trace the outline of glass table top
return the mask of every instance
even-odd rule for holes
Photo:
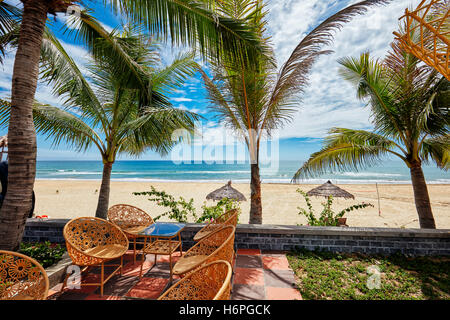
[[[180,223],[157,222],[149,226],[142,231],[137,234],[145,236],[166,237],[170,237],[175,236],[185,227],[185,224],[181,223]]]

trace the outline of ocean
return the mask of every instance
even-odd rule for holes
[[[125,161],[116,161],[113,166],[111,179],[117,181],[144,181],[153,182],[184,181],[207,182],[224,182],[231,180],[235,183],[248,183],[250,179],[250,165],[246,163],[210,163],[206,162],[194,163],[175,163],[171,161],[158,161],[129,160]],[[402,162],[392,161],[385,161],[381,165],[375,166],[356,172],[335,172],[309,179],[303,180],[299,183],[312,184],[319,184],[330,180],[334,183],[343,184],[371,184],[375,183],[386,184],[411,184],[409,170]],[[74,179],[79,180],[88,179],[100,180],[102,175],[102,161],[37,161],[37,179],[66,180]],[[261,179],[263,183],[290,183],[292,177],[303,162],[297,161],[281,161],[275,165],[261,165]],[[450,184],[450,173],[439,169],[434,165],[425,165],[423,169],[427,182],[431,184]]]

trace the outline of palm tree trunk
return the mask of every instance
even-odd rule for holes
[[[262,224],[262,214],[261,191],[261,185],[259,169],[259,164],[257,163],[255,164],[251,164],[251,181],[250,185],[251,189],[251,202],[250,213],[249,224]]]
[[[110,184],[111,174],[113,162],[105,162],[103,169],[102,181],[100,189],[98,203],[95,217],[106,219],[107,217],[107,213],[109,206]]]
[[[32,205],[32,195],[34,184],[36,168],[36,136],[32,114],[33,103],[38,79],[40,51],[43,33],[46,21],[49,1],[33,0],[27,0],[24,4],[18,47],[15,58],[12,81],[11,108],[8,132],[8,190],[0,214],[0,249],[17,250],[22,237],[27,217]]]
[[[419,223],[421,228],[435,229],[436,228],[431,206],[428,190],[424,175],[420,164],[415,164],[410,167],[410,170],[415,202],[417,212],[419,216]]]

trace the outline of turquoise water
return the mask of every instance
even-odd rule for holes
[[[177,164],[170,161],[117,161],[113,166],[111,180],[126,181],[187,181],[210,182],[225,182],[229,180],[238,183],[250,182],[250,165],[246,163],[189,163]],[[336,172],[310,179],[304,180],[300,183],[318,184],[329,180],[333,182],[342,184],[351,183],[384,183],[401,184],[410,183],[409,169],[403,163],[395,161],[386,161],[381,165],[372,167],[356,172]],[[102,161],[37,161],[37,179],[101,179],[102,171]],[[297,161],[281,161],[275,165],[261,165],[261,178],[263,183],[289,183],[292,177],[302,163]],[[437,184],[450,184],[450,173],[439,169],[434,166],[428,165],[423,168],[427,182]]]

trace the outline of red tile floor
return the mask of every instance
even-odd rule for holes
[[[290,268],[284,252],[264,252],[252,249],[239,249],[234,264],[234,273],[232,279],[232,300],[302,300],[301,295],[295,287],[294,273]],[[83,286],[79,289],[66,289],[60,293],[61,283],[49,290],[49,300],[98,300],[157,299],[168,284],[170,273],[168,256],[158,256],[156,265],[150,270],[153,264],[154,258],[148,255],[143,267],[143,276],[139,280],[141,257],[137,255],[137,263],[133,262],[132,250],[124,256],[124,267],[123,274],[114,276],[104,285],[104,295],[100,297],[100,288],[96,286]],[[82,279],[82,283],[95,282],[100,278],[100,268],[94,268]],[[176,262],[180,254],[175,252],[172,259]],[[112,267],[105,267],[105,275],[108,275]],[[174,282],[178,279],[175,275]]]

